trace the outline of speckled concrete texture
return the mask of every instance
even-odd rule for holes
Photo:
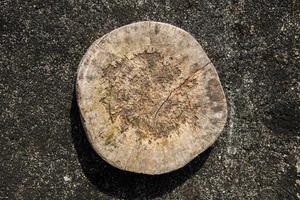
[[[0,65],[0,119],[1,123],[0,140],[0,199],[178,199],[182,200],[197,199],[287,199],[291,200],[300,198],[300,82],[299,51],[300,24],[300,4],[298,0],[279,0],[267,1],[241,0],[217,1],[176,0],[152,1],[148,0],[130,1],[121,0],[67,1],[13,1],[1,0],[0,5]],[[217,69],[228,101],[229,114],[226,127],[218,141],[210,148],[182,169],[168,174],[157,176],[140,175],[121,171],[112,167],[99,158],[89,144],[81,126],[74,90],[77,67],[82,57],[93,41],[114,29],[123,25],[142,20],[151,20],[169,23],[188,31],[195,37],[205,50]]]

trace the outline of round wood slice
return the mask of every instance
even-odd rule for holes
[[[79,67],[77,81],[77,99],[86,133],[90,142],[97,153],[106,161],[117,168],[138,173],[151,174],[160,174],[172,171],[182,167],[214,143],[220,134],[226,122],[227,114],[227,108],[225,96],[217,73],[212,63],[198,42],[187,32],[174,26],[159,22],[145,21],[127,25],[114,30],[94,42],[83,57]]]

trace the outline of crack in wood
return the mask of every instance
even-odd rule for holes
[[[180,85],[172,90],[167,97],[161,104],[155,113],[154,117],[154,121],[155,120],[159,112],[163,106],[170,98],[173,93],[180,88],[187,82],[192,78],[194,77],[194,75],[211,63],[211,61],[207,63],[202,67],[201,67],[197,70],[191,75],[186,78]]]

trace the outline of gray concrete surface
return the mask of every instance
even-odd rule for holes
[[[235,0],[223,1],[169,0],[161,1],[141,0],[137,1],[105,0],[32,1],[2,0],[0,4],[0,29],[1,33],[0,54],[0,149],[0,199],[178,199],[182,200],[201,199],[300,199],[300,112],[299,108],[300,90],[299,41],[300,33],[300,4],[298,0]],[[147,176],[124,172],[116,169],[107,164],[96,155],[87,141],[80,122],[74,94],[74,87],[77,67],[81,58],[91,43],[97,38],[117,27],[141,20],[152,20],[170,23],[189,31],[202,45],[217,68],[227,97],[230,110],[227,125],[220,138],[211,148],[199,156],[184,168],[172,173],[158,176]]]

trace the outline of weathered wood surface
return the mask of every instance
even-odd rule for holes
[[[212,63],[197,41],[187,32],[179,28],[165,23],[145,21],[131,24],[117,29],[105,35],[93,43],[84,56],[79,67],[77,79],[77,97],[83,123],[89,140],[95,150],[102,158],[115,167],[129,171],[147,174],[160,174],[172,171],[182,167],[215,142],[226,123],[227,113],[226,99],[217,73]]]

